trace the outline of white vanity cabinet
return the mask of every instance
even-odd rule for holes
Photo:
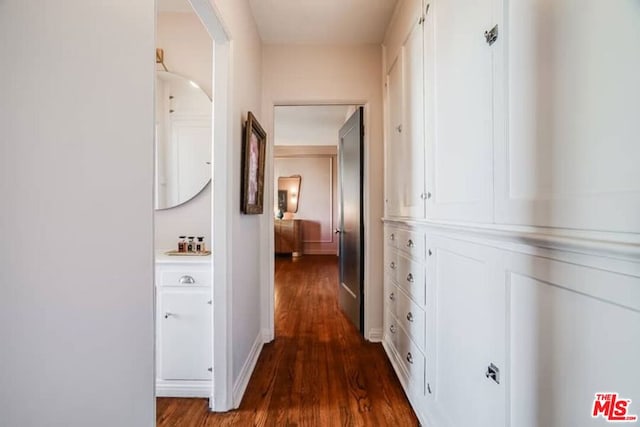
[[[210,397],[212,384],[212,282],[211,257],[180,257],[160,255],[156,257],[156,346],[156,395],[178,397]]]

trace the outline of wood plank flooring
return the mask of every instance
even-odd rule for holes
[[[209,413],[206,399],[157,398],[157,426],[338,426],[417,426],[418,422],[380,344],[366,342],[340,311],[337,304],[338,269],[336,256],[305,256],[296,261],[286,258],[276,258],[275,288],[276,340],[265,345],[240,406],[237,410],[226,413]]]

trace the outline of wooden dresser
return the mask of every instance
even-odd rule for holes
[[[275,254],[291,253],[293,257],[298,257],[302,255],[302,220],[298,219],[274,219],[275,245]]]

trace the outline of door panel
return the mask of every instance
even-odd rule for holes
[[[362,301],[364,245],[362,185],[363,181],[362,166],[363,140],[363,108],[359,107],[343,126],[339,132],[340,206],[339,220],[340,224],[340,256],[339,261],[340,269],[339,304],[341,308],[358,330],[363,331],[363,312]]]

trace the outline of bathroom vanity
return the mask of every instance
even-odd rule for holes
[[[211,397],[212,373],[212,256],[170,256],[157,252],[155,281],[156,300],[156,395],[163,397]]]

